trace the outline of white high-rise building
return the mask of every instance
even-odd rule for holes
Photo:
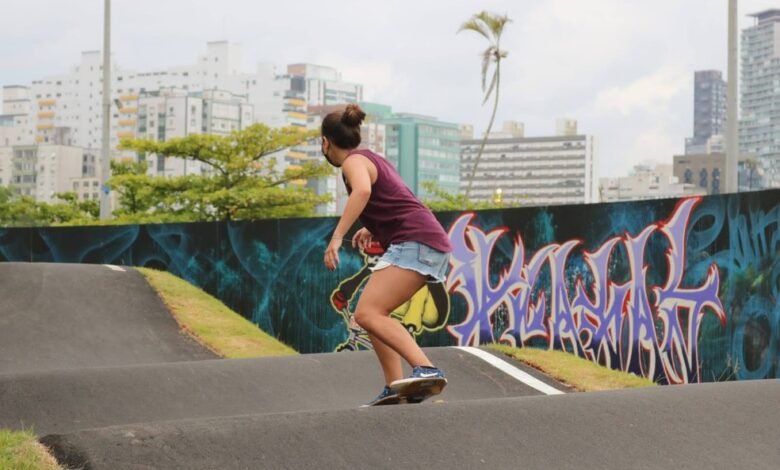
[[[27,127],[26,122],[27,116],[22,116],[18,117],[13,115],[0,115],[0,146],[5,146],[20,145],[29,142],[29,139],[24,134],[25,130]]]
[[[470,198],[475,201],[500,201],[527,205],[551,205],[593,203],[599,201],[597,175],[597,147],[595,137],[577,134],[576,125],[569,120],[566,125],[558,128],[566,134],[547,137],[492,137],[487,140],[472,186]],[[483,139],[461,140],[461,189],[465,191],[468,181]]]
[[[274,70],[266,66],[259,66],[257,72],[248,74],[239,72],[240,50],[238,45],[222,42],[208,43],[207,53],[194,65],[172,67],[164,70],[144,72],[126,70],[114,65],[112,72],[112,124],[111,141],[113,155],[117,156],[116,147],[120,139],[128,136],[138,118],[138,100],[141,94],[168,88],[177,88],[189,93],[202,93],[214,90],[222,90],[231,94],[246,96],[246,101],[261,111],[251,117],[251,122],[264,122],[273,127],[288,125],[284,110],[284,89],[289,88],[289,80],[278,80]],[[102,54],[98,51],[83,52],[79,65],[71,73],[35,81],[30,88],[30,97],[32,101],[31,122],[36,141],[42,143],[49,142],[55,129],[64,127],[72,129],[73,145],[99,149],[101,144],[102,108]],[[8,101],[10,93],[4,90],[4,101]]]
[[[139,99],[142,94],[175,88],[190,93],[206,93],[216,90],[244,97],[248,108],[252,109],[251,122],[260,122],[275,128],[291,125],[306,127],[307,94],[317,104],[356,101],[362,96],[362,86],[343,83],[336,69],[307,65],[302,67],[290,66],[295,73],[279,74],[273,65],[259,64],[254,72],[245,73],[240,70],[241,58],[240,46],[224,41],[208,42],[206,53],[195,63],[158,70],[138,72],[113,65],[111,90],[112,95],[111,144],[113,157],[127,156],[126,152],[116,151],[119,141],[135,132],[134,127],[139,121]],[[53,143],[61,129],[70,129],[71,145],[99,150],[101,145],[102,113],[102,53],[98,51],[82,52],[80,63],[68,72],[33,81],[30,87],[8,86],[3,88],[3,112],[0,139],[9,138],[9,144]],[[21,133],[12,135],[6,128],[10,116],[14,116],[14,127],[22,127]],[[217,109],[211,118],[218,127],[205,130],[209,132],[220,130],[222,123]]]
[[[7,146],[0,146],[0,186],[9,186],[13,178],[13,147]]]
[[[39,201],[52,203],[55,199],[55,194],[72,190],[72,180],[83,177],[84,161],[89,156],[79,147],[55,145],[38,145],[37,150],[37,159],[35,171],[35,178],[36,188],[35,197]]]
[[[143,92],[137,99],[137,119],[127,119],[128,130],[118,135],[127,138],[137,137],[158,141],[163,141],[175,137],[183,137],[193,134],[203,134],[226,135],[233,131],[243,129],[252,124],[253,118],[252,106],[248,104],[244,96],[238,96],[222,90],[208,90],[201,92],[188,92],[184,90],[166,87],[154,92]],[[161,158],[155,155],[144,155],[150,162],[150,173],[162,176],[201,174],[209,170],[203,163],[179,158]],[[120,126],[125,121],[119,120]]]
[[[6,146],[28,144],[34,142],[34,137],[30,121],[31,103],[29,95],[29,87],[11,85],[9,86],[4,86],[2,92],[3,107],[0,116],[0,146]]]
[[[30,96],[30,91],[28,87],[15,85],[10,85],[6,86],[3,86],[3,101],[2,114],[15,116],[20,115],[29,115],[31,108]]]
[[[345,82],[341,79],[341,75],[335,68],[311,64],[292,64],[287,67],[287,72],[292,81],[291,89],[301,94],[309,106],[324,106],[349,103],[356,103],[362,101],[363,97],[362,85]]]
[[[740,155],[755,155],[764,172],[769,186],[780,187],[780,121],[776,112],[780,107],[780,9],[772,9],[751,15],[755,20],[755,25],[742,31],[740,101],[741,114],[739,143],[740,147]]]
[[[82,178],[85,174],[94,173],[95,156],[79,147],[60,145],[41,144],[0,147],[0,185],[13,187],[17,194],[33,197],[41,202],[54,202],[55,194],[72,191],[73,181]]]

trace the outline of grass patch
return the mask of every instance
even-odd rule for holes
[[[488,346],[492,349],[517,359],[541,371],[559,381],[579,391],[597,391],[657,386],[653,381],[629,373],[613,370],[566,352],[544,350],[533,348],[516,348],[504,345],[495,344]]]
[[[159,295],[181,327],[207,348],[224,358],[243,358],[290,355],[298,354],[295,350],[262,331],[254,324],[231,310],[221,302],[204,291],[169,273],[145,268],[137,268]]]
[[[18,432],[0,429],[0,469],[27,470],[61,470],[61,468],[53,457],[44,446],[40,444],[34,434],[26,431]]]

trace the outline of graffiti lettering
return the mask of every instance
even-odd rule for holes
[[[496,245],[507,229],[497,229],[487,233],[470,224],[474,214],[461,215],[451,227],[449,234],[454,247],[448,289],[464,298],[467,306],[466,317],[460,324],[450,326],[449,330],[459,345],[473,345],[498,341],[522,346],[534,338],[542,338],[550,348],[566,350],[607,366],[636,373],[662,383],[699,382],[698,334],[703,316],[709,312],[725,325],[726,315],[718,297],[719,273],[714,262],[709,268],[706,279],[699,287],[683,287],[687,230],[692,211],[700,199],[682,200],[668,220],[648,226],[635,236],[629,234],[608,240],[593,252],[584,252],[583,259],[592,280],[588,288],[582,278],[576,281],[572,295],[566,268],[573,252],[583,241],[577,240],[544,246],[526,263],[526,250],[521,236],[514,238],[514,250],[508,267],[491,280],[490,265]],[[668,243],[666,283],[648,289],[648,269],[644,257],[648,241],[654,234],[661,234]],[[610,280],[610,258],[621,243],[626,252],[629,280],[621,285]],[[508,312],[508,328],[495,334],[495,313],[502,309]],[[538,289],[540,271],[545,263],[550,269],[549,289]]]

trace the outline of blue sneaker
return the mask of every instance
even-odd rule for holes
[[[446,378],[444,371],[435,367],[417,366],[413,368],[410,378],[417,379]]]
[[[361,407],[366,407],[384,405],[388,405],[399,404],[401,400],[399,394],[389,387],[385,386],[384,388],[376,398],[370,402]]]
[[[435,395],[439,395],[447,384],[447,379],[443,370],[433,367],[418,366],[413,368],[411,375],[407,378],[395,381],[390,384],[390,388],[398,394],[400,400],[409,403],[419,403]]]

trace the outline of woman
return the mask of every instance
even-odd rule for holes
[[[342,170],[349,197],[346,206],[325,253],[324,263],[330,271],[335,270],[339,263],[339,251],[345,236],[358,218],[363,226],[353,237],[352,246],[363,249],[374,240],[378,241],[386,251],[376,265],[355,309],[355,321],[368,332],[384,374],[386,388],[368,405],[395,404],[403,400],[395,390],[411,382],[438,379],[442,387],[446,384],[445,373],[433,365],[402,325],[389,316],[393,310],[410,299],[427,282],[444,282],[452,249],[447,234],[431,212],[418,200],[386,159],[368,150],[357,149],[361,141],[360,126],[366,115],[357,105],[351,104],[343,111],[336,111],[327,115],[321,124],[322,153],[330,164]],[[411,377],[403,379],[401,357],[413,367]],[[439,393],[441,388],[432,392]]]

